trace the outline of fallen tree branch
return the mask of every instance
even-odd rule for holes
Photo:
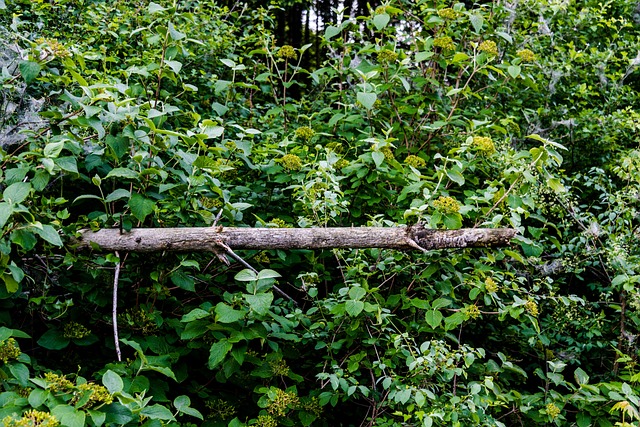
[[[106,251],[119,251],[142,252],[167,251],[192,252],[197,251],[215,251],[218,241],[233,249],[282,249],[381,248],[411,250],[415,249],[426,250],[454,248],[507,246],[516,234],[516,230],[507,228],[491,229],[476,228],[453,230],[435,230],[416,225],[408,227],[310,228],[233,228],[211,227],[173,228],[140,228],[125,232],[115,229],[104,229],[96,231],[82,230],[79,237],[73,242],[79,250],[98,249]]]

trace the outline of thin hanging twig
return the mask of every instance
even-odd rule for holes
[[[112,317],[114,337],[114,341],[118,362],[122,361],[121,352],[119,344],[117,314],[118,287],[119,283],[119,278],[121,266],[121,262],[119,252],[115,250],[115,255],[118,259],[115,268],[114,280],[113,293],[113,304]]]

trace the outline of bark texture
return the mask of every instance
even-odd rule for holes
[[[480,229],[438,230],[426,229],[419,225],[408,227],[314,228],[232,228],[214,227],[134,229],[128,232],[122,232],[117,229],[103,229],[98,231],[82,230],[78,239],[74,242],[78,249],[98,248],[107,251],[124,251],[139,252],[172,251],[188,252],[199,251],[214,251],[217,247],[225,245],[232,249],[305,249],[360,248],[419,249],[426,250],[452,248],[506,246],[517,232],[513,229]]]

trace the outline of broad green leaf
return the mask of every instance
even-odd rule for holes
[[[363,288],[359,286],[355,286],[350,288],[348,293],[350,298],[354,299],[355,300],[361,300],[365,295],[366,297],[366,290]]]
[[[461,186],[465,184],[465,180],[462,174],[457,170],[455,169],[451,169],[446,171],[447,176],[453,181],[457,184]]]
[[[93,410],[89,409],[87,411],[96,427],[99,427],[103,425],[106,419],[106,413],[99,410]]]
[[[230,306],[220,301],[215,308],[216,317],[216,321],[222,323],[233,323],[243,319],[246,314],[244,310],[235,310]]]
[[[509,74],[512,78],[516,78],[520,75],[521,71],[521,67],[516,65],[510,65],[507,69],[507,70]]]
[[[442,314],[439,310],[430,310],[425,313],[425,320],[427,323],[431,328],[435,329],[440,326],[444,316]]]
[[[70,339],[64,336],[62,332],[57,329],[50,329],[46,332],[45,332],[37,342],[40,346],[50,350],[60,350],[65,348],[70,344]]]
[[[84,412],[77,410],[74,407],[67,405],[62,404],[55,407],[51,410],[51,414],[55,416],[59,420],[61,425],[65,427],[85,427],[85,422],[86,416]]]
[[[155,207],[155,202],[137,193],[132,195],[128,203],[132,213],[139,221],[143,222],[148,215],[152,213]]]
[[[242,281],[240,282],[249,281],[254,281],[258,280],[257,276],[255,272],[249,269],[243,269],[235,275],[234,279],[237,281]]]
[[[181,270],[178,270],[171,274],[170,278],[173,284],[180,288],[191,292],[195,292],[195,283],[194,279]]]
[[[269,311],[272,302],[274,297],[271,292],[266,292],[254,295],[248,294],[243,294],[244,297],[251,309],[260,315],[266,315]]]
[[[478,13],[474,14],[472,14],[469,18],[472,25],[476,33],[480,33],[482,30],[484,22],[484,19],[482,15]]]
[[[592,426],[592,418],[587,414],[585,412],[579,411],[576,415],[576,422],[578,426],[579,427],[588,427]]]
[[[154,2],[150,2],[148,8],[149,13],[152,14],[160,12],[167,10],[167,9]]]
[[[433,309],[438,309],[443,308],[448,306],[453,302],[449,299],[445,298],[439,298],[435,300],[434,300],[431,305],[432,305]]]
[[[264,269],[257,273],[257,279],[260,280],[265,279],[282,277],[279,273],[273,270],[269,269]]]
[[[195,409],[190,407],[191,403],[190,399],[187,395],[182,395],[177,397],[174,401],[174,405],[179,412],[184,414],[193,416],[202,420],[203,420],[203,416],[199,411]]]
[[[117,189],[112,192],[105,198],[105,202],[109,203],[117,200],[130,198],[131,194],[129,190],[123,189]]]
[[[65,171],[74,173],[78,173],[77,162],[76,158],[71,156],[67,156],[63,157],[60,157],[53,160],[55,165],[57,165],[61,169]]]
[[[175,41],[181,40],[182,39],[186,37],[186,35],[175,29],[174,25],[170,22],[168,24],[168,29],[170,37]]]
[[[30,183],[26,182],[17,182],[9,186],[4,190],[3,195],[4,201],[9,203],[18,204],[25,200],[29,195],[32,188]]]
[[[151,419],[163,420],[168,421],[176,420],[175,419],[171,411],[167,408],[159,404],[155,404],[153,405],[144,407],[139,413]]]
[[[47,143],[43,151],[43,152],[46,157],[50,157],[53,158],[58,157],[59,153],[60,153],[64,146],[64,142],[63,141],[59,141],[57,142]]]
[[[63,243],[58,233],[53,226],[46,224],[41,227],[42,228],[36,227],[32,227],[31,229],[42,238],[52,245],[62,247]]]
[[[377,99],[377,94],[372,92],[358,92],[357,95],[357,101],[368,110],[372,109]]]
[[[338,27],[329,25],[331,26],[326,27],[324,36],[327,41],[328,41],[332,38],[340,33],[341,31]]]
[[[179,73],[182,67],[182,63],[178,61],[172,60],[166,60],[165,63],[175,74]]]
[[[345,303],[345,310],[349,315],[354,317],[360,314],[363,310],[365,305],[363,301],[351,300],[347,300]]]
[[[36,78],[37,78],[42,68],[40,64],[36,62],[32,61],[22,61],[19,65],[19,69],[20,73],[24,80],[27,84],[31,82]]]
[[[107,370],[102,378],[102,383],[107,389],[111,394],[117,393],[123,390],[124,386],[124,383],[122,379],[118,374],[111,370]]]
[[[460,229],[462,226],[462,216],[458,213],[447,213],[443,215],[443,220],[444,224],[447,228],[448,229]]]
[[[457,327],[464,322],[465,318],[465,314],[461,311],[459,311],[445,318],[445,330],[447,330],[448,331]]]
[[[46,400],[48,396],[48,392],[42,389],[35,388],[30,392],[28,399],[29,405],[33,407],[33,408],[37,408],[41,406]]]
[[[12,205],[6,202],[0,202],[0,228],[4,227],[13,212]]]
[[[589,376],[582,368],[578,367],[574,372],[574,377],[576,381],[579,385],[588,384],[589,380]]]
[[[126,168],[114,168],[109,172],[105,178],[105,179],[114,177],[117,178],[125,178],[138,179],[140,175],[136,172],[130,169]]]
[[[222,340],[213,344],[210,349],[210,353],[208,361],[208,365],[209,369],[213,369],[219,365],[224,359],[229,351],[231,350],[232,346],[227,340]]]
[[[188,313],[182,316],[181,321],[182,322],[193,322],[191,321],[202,319],[211,316],[211,313],[200,308],[197,308],[192,310]]]
[[[560,178],[548,178],[546,181],[548,186],[556,193],[562,193],[566,192],[566,189],[559,179]]]
[[[5,290],[6,288],[7,293],[12,294],[18,291],[19,287],[19,283],[11,274],[3,273],[1,277],[5,285]]]
[[[385,158],[384,153],[383,153],[379,151],[373,151],[371,154],[376,167],[380,167],[382,164]]]
[[[29,368],[25,364],[21,363],[12,363],[8,364],[8,368],[13,377],[16,379],[21,386],[26,387],[29,385]]]
[[[373,23],[377,30],[379,31],[386,27],[387,25],[390,21],[390,17],[388,14],[384,13],[383,14],[379,14],[374,16],[373,19]]]

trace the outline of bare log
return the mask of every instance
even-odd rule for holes
[[[473,247],[506,246],[515,235],[517,230],[507,228],[495,229],[480,229],[438,230],[426,229],[421,226],[404,227],[316,228],[233,228],[211,227],[175,228],[140,228],[125,232],[115,229],[104,229],[96,231],[82,230],[75,242],[78,249],[84,250],[95,248],[107,251],[151,252],[158,251],[177,251],[181,252],[212,251],[222,243],[233,249],[300,249],[363,248],[414,249],[424,250]]]

